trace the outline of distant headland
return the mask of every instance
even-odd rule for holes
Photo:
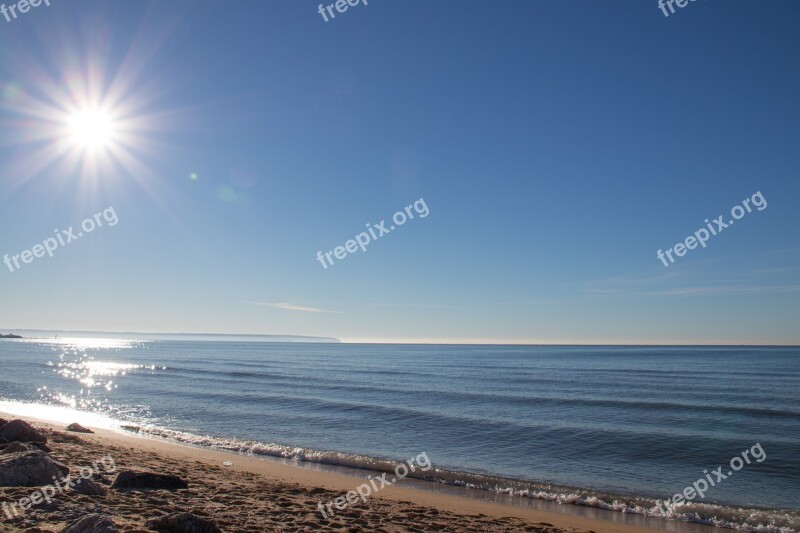
[[[249,342],[298,343],[341,343],[340,339],[331,337],[292,335],[242,334],[194,333],[157,333],[135,332],[88,331],[72,330],[40,330],[24,329],[18,330],[25,334],[26,338],[68,338],[79,337],[102,338],[124,338],[132,340],[162,340],[195,341]],[[4,338],[23,338],[12,334],[0,336]]]
[[[0,334],[0,339],[21,339],[22,337],[18,335],[12,334],[14,333],[11,333],[7,334]]]

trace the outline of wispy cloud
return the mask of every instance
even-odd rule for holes
[[[667,272],[653,273],[651,269],[587,282],[583,290],[588,295],[602,297],[686,297],[736,295],[782,294],[792,294],[800,292],[800,286],[791,274],[797,271],[796,262],[786,258],[779,264],[775,264],[775,255],[793,253],[793,249],[778,252],[767,252],[750,256],[733,256],[705,258],[674,266]]]
[[[293,305],[287,302],[274,303],[258,302],[247,302],[251,304],[269,307],[286,310],[295,311],[314,313],[322,313],[339,314],[339,313],[332,311],[325,310],[316,308]]]
[[[388,303],[366,302],[353,302],[349,301],[340,303],[344,306],[383,307],[408,308],[433,308],[456,309],[472,309],[476,307],[472,306],[455,305],[439,304],[422,304]]]
[[[749,286],[745,287],[729,286],[703,287],[689,287],[670,289],[652,292],[646,295],[661,296],[694,296],[717,295],[744,294],[780,294],[800,292],[800,285],[783,285],[779,286]]]

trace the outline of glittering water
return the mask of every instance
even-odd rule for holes
[[[0,399],[61,406],[104,414],[118,421],[147,425],[150,433],[204,445],[319,462],[380,468],[381,459],[403,460],[424,450],[437,468],[435,478],[448,483],[637,513],[656,513],[652,498],[672,496],[719,466],[759,442],[767,459],[749,464],[709,490],[701,504],[675,511],[675,518],[753,529],[760,522],[764,531],[797,530],[800,501],[800,352],[797,348],[643,347],[565,347],[409,346],[170,341],[128,341],[116,339],[54,340],[0,342]]]

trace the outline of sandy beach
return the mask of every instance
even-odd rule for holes
[[[146,523],[164,516],[187,512],[214,523],[224,532],[307,531],[391,532],[422,531],[503,531],[637,533],[648,529],[628,525],[478,501],[401,487],[387,487],[364,502],[359,501],[325,520],[318,509],[318,502],[328,502],[356,488],[362,481],[336,473],[306,469],[250,457],[197,448],[94,428],[94,434],[68,432],[63,425],[39,420],[26,420],[47,436],[51,457],[69,467],[71,475],[107,456],[113,457],[115,471],[96,475],[94,479],[108,490],[105,495],[88,496],[68,490],[52,499],[54,504],[37,506],[14,518],[2,513],[2,531],[60,532],[85,515],[95,513],[110,516],[120,531],[131,532],[156,531],[191,531],[187,529],[154,529]],[[125,491],[111,488],[114,478],[125,469],[178,476],[188,484],[189,489]],[[0,501],[10,503],[30,496],[35,489],[30,487],[0,487]],[[17,417],[0,413],[0,418],[11,421]]]

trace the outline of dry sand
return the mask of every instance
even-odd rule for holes
[[[51,456],[65,464],[74,472],[110,454],[116,464],[116,472],[127,469],[178,475],[189,483],[189,490],[126,492],[109,491],[107,496],[86,496],[70,491],[59,497],[56,510],[32,509],[12,520],[0,511],[0,531],[50,532],[59,531],[85,514],[98,513],[110,515],[122,532],[154,531],[145,526],[147,520],[174,513],[187,511],[212,520],[225,532],[307,532],[328,531],[351,532],[548,532],[644,533],[653,530],[635,526],[480,501],[396,486],[385,488],[364,503],[360,501],[326,521],[318,511],[318,501],[328,502],[355,488],[365,480],[329,472],[306,469],[262,459],[197,448],[94,428],[96,434],[79,434],[64,431],[64,426],[28,418],[35,426],[48,432]],[[31,494],[32,488],[0,488],[0,502],[16,501]],[[111,473],[100,482],[108,488],[117,473]],[[0,417],[11,420],[17,417],[0,413]],[[229,460],[233,466],[223,466]]]

